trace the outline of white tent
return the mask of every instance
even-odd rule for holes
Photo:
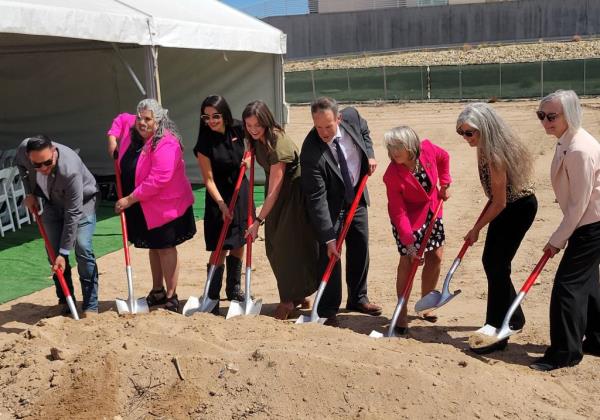
[[[200,102],[209,94],[222,94],[229,102],[235,117],[239,117],[244,106],[251,100],[262,99],[271,107],[277,119],[285,123],[282,56],[285,52],[285,36],[281,31],[214,0],[0,0],[0,150],[15,147],[22,138],[38,133],[45,133],[74,148],[80,148],[82,157],[92,172],[102,175],[112,173],[112,165],[106,153],[106,132],[114,116],[121,112],[134,112],[137,102],[147,96],[159,98],[181,130],[185,143],[189,177],[195,181],[199,180],[199,172],[191,151],[197,137]]]

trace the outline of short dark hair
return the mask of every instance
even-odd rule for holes
[[[26,152],[29,153],[33,151],[37,151],[52,147],[53,145],[51,139],[46,135],[42,134],[38,134],[34,136],[29,138],[28,139],[26,147]]]
[[[315,114],[322,111],[331,110],[335,116],[339,115],[338,114],[338,105],[335,99],[328,97],[320,97],[316,99],[311,103],[311,114]]]

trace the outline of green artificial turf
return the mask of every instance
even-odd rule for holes
[[[6,232],[4,237],[0,239],[0,304],[34,292],[53,285],[50,269],[45,252],[43,241],[40,236],[36,224],[32,223],[15,232]],[[97,212],[97,224],[93,242],[94,250],[97,258],[122,248],[121,228],[119,218],[114,213],[113,209],[114,203],[109,201],[103,201],[100,205]],[[204,188],[199,188],[194,190],[195,199],[194,212],[196,219],[202,219],[204,215]],[[262,204],[264,197],[264,186],[255,186],[255,201],[257,206]]]

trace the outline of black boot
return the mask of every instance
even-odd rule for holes
[[[219,315],[219,308],[220,292],[222,284],[222,280],[225,266],[221,265],[216,267],[209,287],[208,296],[211,300],[216,300],[217,304],[211,312],[211,313],[215,315]],[[210,269],[210,263],[207,267],[207,273]]]
[[[241,289],[241,277],[242,263],[241,259],[231,255],[226,257],[227,274],[226,275],[226,296],[229,301],[235,300],[240,301],[244,301],[245,296]]]

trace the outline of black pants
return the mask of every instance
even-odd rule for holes
[[[534,194],[522,198],[512,203],[508,203],[502,212],[489,224],[482,260],[488,283],[488,294],[486,318],[486,323],[499,329],[509,308],[516,297],[516,292],[511,280],[511,263],[526,233],[532,224],[537,212],[537,200]],[[510,321],[511,329],[521,329],[525,323],[525,318],[522,310],[519,305]]]
[[[364,200],[358,206],[345,240],[346,256],[346,280],[348,291],[347,306],[352,306],[362,303],[368,303],[367,290],[367,279],[369,266],[368,231],[368,212]],[[319,317],[330,317],[336,314],[341,304],[342,293],[341,270],[341,261],[338,261],[335,265],[318,307]],[[319,271],[321,275],[325,272],[329,259],[327,255],[327,248],[325,244],[320,244]],[[341,215],[336,224],[336,231],[339,231],[345,216]]]
[[[551,297],[550,310],[550,330],[551,346],[546,350],[544,358],[554,364],[561,366],[575,365],[583,358],[582,343],[585,334],[586,342],[591,348],[600,349],[600,285],[599,281],[600,247],[600,221],[577,228],[570,237],[556,274]]]

